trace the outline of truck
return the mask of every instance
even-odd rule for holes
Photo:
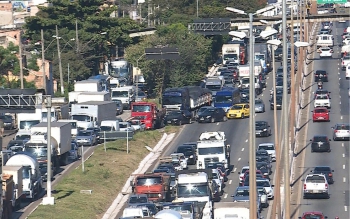
[[[249,202],[218,202],[220,203],[215,203],[214,207],[214,211],[215,219],[222,219],[233,218],[246,219],[250,219],[249,215],[250,213],[250,206]],[[257,215],[257,219],[263,218],[260,215],[259,211],[257,211]]]
[[[71,124],[68,122],[51,122],[51,158],[53,174],[55,174],[58,172],[60,165],[68,165],[68,159],[71,148]],[[45,181],[47,178],[47,166],[48,168],[47,159],[48,153],[47,155],[48,144],[47,140],[50,136],[47,136],[47,122],[43,122],[36,125],[31,128],[31,137],[29,141],[25,143],[24,147],[24,151],[32,155],[32,157],[35,157],[39,163],[39,167],[41,171],[42,177]]]
[[[4,188],[6,193],[8,188],[12,193],[13,194],[9,193],[9,197],[6,197],[7,200],[11,200],[13,210],[14,209],[19,209],[21,204],[22,198],[24,198],[23,189],[23,181],[22,177],[23,167],[21,166],[3,166],[2,169],[2,180],[3,184],[5,182],[9,187],[5,186]],[[12,186],[8,185],[12,183]]]
[[[158,109],[157,104],[149,102],[133,102],[131,105],[131,116],[132,118],[140,120],[141,122],[145,124],[145,128],[147,129],[151,129],[160,128],[164,126],[164,118],[166,114],[166,110],[164,108],[160,109]]]
[[[153,202],[159,203],[160,202],[167,202],[171,200],[170,179],[170,175],[169,175],[162,173],[154,173],[150,172],[150,173],[146,172],[145,174],[141,174],[133,175],[134,176],[133,180],[130,181],[130,185],[132,188],[133,193],[138,194],[146,194],[149,200]]]
[[[65,119],[61,119],[63,120],[58,120],[58,122],[69,122],[71,125],[71,134],[73,140],[76,136],[79,130],[78,126],[77,125],[77,120]]]
[[[34,200],[39,195],[42,190],[43,183],[39,167],[39,164],[35,157],[33,157],[29,154],[25,152],[19,152],[21,153],[16,153],[16,154],[9,158],[4,167],[7,166],[16,166],[16,167],[20,166],[23,168],[22,171],[22,185],[23,191],[22,191],[26,198],[29,199]]]
[[[70,104],[77,103],[78,101],[78,97],[80,93],[84,93],[83,92],[77,91],[72,91],[68,93],[68,100]]]
[[[266,43],[261,43],[263,44],[255,44],[254,47],[254,60],[259,61],[264,72],[266,74],[272,70],[272,62],[270,54],[268,47]]]
[[[77,103],[79,103],[91,101],[111,101],[111,97],[109,92],[103,91],[101,92],[85,92],[79,93],[77,99]]]
[[[123,109],[130,109],[130,106],[132,102],[135,102],[135,87],[133,86],[123,86],[125,87],[121,87],[113,88],[111,91],[111,100],[117,99],[121,100],[123,105]]]
[[[173,88],[169,88],[165,90],[162,94],[162,100],[161,98],[162,107],[168,111],[175,110],[182,110],[191,111],[193,118],[195,115],[195,111],[203,106],[210,106],[212,102],[212,94],[210,90],[206,88],[204,88],[197,86],[185,86],[187,87]]]
[[[233,105],[241,102],[241,98],[240,91],[238,88],[224,87],[222,90],[217,92],[216,95],[214,102],[214,107],[219,108],[223,108],[227,113],[227,110],[233,106]]]
[[[111,101],[87,101],[89,102],[78,103],[72,104],[71,109],[71,119],[76,120],[77,120],[77,126],[83,129],[91,128],[97,126],[99,126],[101,121],[106,120],[110,120],[115,119],[116,106],[115,102]]]
[[[60,119],[68,119],[69,117],[69,105],[65,100],[65,98],[52,98],[51,117],[51,122],[56,121]],[[48,108],[44,107],[42,109],[42,122],[47,122],[47,120]]]
[[[105,75],[97,74],[99,75],[95,75],[88,78],[88,80],[94,80],[100,82],[102,87],[102,90],[106,92],[109,92],[110,88],[110,77],[109,75]]]
[[[207,77],[205,80],[205,88],[211,90],[213,96],[215,96],[216,92],[221,90],[225,83],[224,77],[222,76],[210,76],[212,77]]]
[[[74,87],[74,91],[77,92],[100,92],[104,90],[103,87],[102,82],[98,80],[81,80],[83,81],[79,81],[75,82]]]
[[[329,35],[323,34],[325,35],[317,35],[316,42],[317,49],[321,47],[328,47],[332,48],[334,45],[334,39],[333,35]]]
[[[197,143],[197,169],[206,169],[209,162],[220,162],[224,163],[225,168],[228,169],[230,166],[230,145],[226,145],[226,140],[225,133],[220,131],[217,131],[213,132],[204,132],[200,135],[199,140]]]
[[[250,75],[250,66],[248,63],[247,65],[243,65],[239,67],[239,76],[240,78],[245,77],[249,77]],[[254,63],[254,75],[256,76],[260,76],[258,75],[262,72],[262,68],[259,61],[255,62]]]
[[[18,113],[17,116],[17,126],[19,131],[29,130],[32,126],[40,123],[42,119],[42,107],[40,106],[35,109],[35,113]]]
[[[195,169],[191,170],[187,170],[177,171],[175,174],[176,181],[175,188],[176,189],[175,198],[176,201],[190,202],[194,202],[198,203],[199,210],[199,214],[202,215],[202,219],[209,219],[213,218],[213,199],[215,191],[214,185],[212,182],[212,173],[211,169]]]
[[[231,61],[234,60],[241,65],[242,65],[246,64],[248,60],[247,53],[247,47],[243,40],[233,40],[228,43],[229,44],[224,44],[222,47],[222,59],[224,63],[229,60]]]

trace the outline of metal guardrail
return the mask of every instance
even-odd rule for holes
[[[125,132],[127,131],[110,131],[108,132],[99,132],[100,138],[101,140],[112,141],[122,139],[133,139],[135,133],[131,131]]]

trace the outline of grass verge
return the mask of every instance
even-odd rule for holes
[[[67,219],[71,218],[82,219],[92,219],[101,218],[124,185],[127,179],[133,171],[137,169],[140,161],[149,153],[144,146],[154,147],[162,137],[163,133],[173,133],[179,131],[179,127],[172,126],[168,126],[163,129],[136,133],[133,140],[129,141],[130,154],[126,154],[126,140],[119,140],[112,142],[108,142],[106,146],[107,150],[105,153],[103,146],[97,146],[92,157],[85,162],[85,173],[79,168],[74,170],[59,183],[54,189],[53,195],[55,198],[55,206],[45,206],[41,205],[27,218],[34,219]],[[92,194],[80,194],[80,190],[92,190]]]

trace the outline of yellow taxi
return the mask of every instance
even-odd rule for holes
[[[239,103],[241,104],[236,104],[231,107],[227,112],[226,116],[230,119],[237,118],[242,118],[249,117],[250,114],[249,109],[249,104],[243,103]]]

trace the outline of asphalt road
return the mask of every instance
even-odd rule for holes
[[[334,177],[335,183],[330,186],[331,199],[303,199],[301,189],[298,191],[299,199],[298,215],[293,215],[295,219],[304,212],[311,211],[322,211],[328,218],[332,219],[337,216],[341,219],[346,218],[350,218],[349,210],[349,191],[350,187],[349,182],[349,141],[331,141],[331,147],[332,151],[329,153],[311,153],[310,144],[304,145],[305,158],[301,167],[304,173],[300,178],[302,181],[314,166],[330,166],[334,171]],[[340,69],[340,51],[341,47],[334,47],[334,53],[332,59],[317,60],[319,56],[316,53],[314,63],[314,70],[326,70],[329,75],[329,82],[324,83],[324,88],[331,92],[331,105],[330,122],[320,123],[314,123],[310,119],[308,123],[307,140],[310,139],[315,135],[326,134],[331,140],[333,131],[331,128],[335,123],[349,123],[349,98],[348,94],[349,82],[345,78],[345,72]],[[344,23],[334,23],[333,30],[335,45],[343,43],[341,36],[345,27],[349,26],[349,22]],[[314,92],[317,88],[317,86],[315,83],[312,88]],[[310,112],[313,108],[313,103],[311,103]],[[311,111],[308,117],[312,119]]]
[[[37,207],[41,202],[43,197],[46,195],[46,190],[45,190],[40,193],[40,198],[33,202],[22,202],[21,209],[18,210],[12,214],[12,219],[20,219],[18,218],[24,219],[32,213]],[[65,166],[62,166],[60,172],[54,176],[54,180],[52,183],[53,190],[55,186],[58,183],[67,175],[81,164],[81,160],[77,160],[79,161],[73,162]],[[3,149],[6,149],[7,144],[15,137],[15,130],[5,130],[3,141]],[[86,160],[90,155],[91,155],[94,150],[95,146],[93,147],[84,147],[84,156]],[[118,116],[125,120],[126,119],[130,117],[130,111],[125,111],[122,115]],[[44,183],[44,190],[46,187],[46,183]]]

